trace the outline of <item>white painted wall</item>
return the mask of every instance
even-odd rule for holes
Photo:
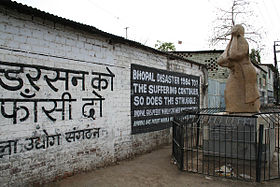
[[[204,83],[202,68],[180,60],[168,60],[165,56],[122,44],[109,44],[109,40],[93,33],[89,33],[37,17],[26,15],[0,7],[0,80],[2,81],[0,95],[2,111],[0,111],[0,186],[10,186],[28,184],[37,184],[46,182],[113,163],[117,160],[127,158],[133,155],[149,151],[160,145],[170,142],[170,129],[142,134],[131,135],[130,86],[130,64],[135,64],[200,76],[200,82]],[[103,76],[102,89],[93,88],[92,81],[99,76],[91,74],[92,72],[109,74],[113,76]],[[65,92],[65,116],[63,120],[61,109],[63,105],[62,97]],[[95,119],[84,116],[82,112],[83,106],[85,115],[89,115],[89,110],[93,109]],[[96,99],[93,106],[84,104],[92,102],[83,100],[87,98]],[[74,132],[81,135],[73,140],[70,136]],[[67,91],[65,84],[67,73],[69,87]],[[102,98],[102,117],[100,113],[100,98]],[[75,82],[75,77],[80,78],[77,86]],[[85,81],[84,90],[81,81]],[[57,77],[61,79],[50,82]],[[41,146],[45,142],[45,149]]]

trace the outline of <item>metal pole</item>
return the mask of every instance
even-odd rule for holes
[[[184,143],[184,139],[185,133],[187,133],[187,124],[186,127],[186,132],[185,130],[183,125],[180,125],[180,149],[181,152],[179,153],[181,154],[180,157],[181,162],[180,165],[180,170],[183,171],[184,169],[184,156],[185,150],[184,146],[185,147]],[[187,152],[186,153],[187,155]]]
[[[278,89],[278,83],[279,85],[278,80],[278,70],[277,66],[276,51],[276,42],[274,42],[274,47],[273,45],[274,53],[274,65],[276,69],[275,80],[275,85],[274,89],[277,89],[275,90],[276,92],[276,104],[280,103],[279,102],[279,98],[278,94],[279,96]]]
[[[277,56],[277,52],[280,52],[276,50],[276,46],[280,46],[279,44],[277,44],[279,41],[274,41],[274,47],[273,45],[274,49],[274,64],[276,69],[276,73],[275,78],[276,79],[275,82],[276,86],[275,84],[276,94],[276,103],[278,106],[279,102],[279,74],[278,67]]]
[[[125,27],[124,29],[126,30],[126,40],[128,37],[128,32],[127,31],[129,27]]]
[[[263,124],[260,124],[259,129],[259,138],[257,154],[256,167],[256,182],[261,182],[261,172],[262,156],[262,148],[263,136],[263,132],[264,128]]]

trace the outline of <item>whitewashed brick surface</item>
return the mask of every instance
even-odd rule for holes
[[[63,121],[61,110],[48,113],[56,120],[54,122],[43,112],[43,107],[47,110],[54,109],[54,101],[37,102],[37,122],[35,122],[34,107],[34,102],[18,102],[16,123],[12,117],[4,117],[0,111],[0,156],[0,186],[20,186],[30,184],[40,184],[75,174],[79,172],[85,171],[111,164],[119,160],[152,150],[161,145],[170,142],[171,138],[170,129],[143,134],[131,135],[130,86],[130,67],[131,63],[162,69],[200,76],[202,83],[204,79],[202,71],[197,65],[191,65],[185,61],[175,60],[169,60],[164,56],[122,44],[109,44],[107,38],[103,38],[93,34],[36,17],[25,15],[0,7],[0,70],[0,78],[6,85],[15,86],[20,84],[16,81],[6,79],[4,72],[8,70],[20,70],[20,66],[10,66],[14,63],[19,64],[23,67],[23,72],[16,74],[11,72],[10,76],[23,81],[22,87],[14,91],[8,90],[1,87],[0,95],[3,108],[7,114],[12,114],[15,102],[4,99],[28,99],[20,94],[23,93],[36,94],[29,99],[61,99],[63,93],[69,93],[75,101],[71,102],[71,111],[69,107],[69,102],[65,102],[65,117]],[[45,77],[52,79],[56,77],[56,69],[63,69],[67,71],[83,71],[89,73],[85,77],[85,90],[82,90],[81,80],[78,80],[78,85],[74,86],[71,81],[74,75],[69,72],[69,89],[65,90],[65,80],[58,80],[51,83],[59,90],[55,91],[47,84]],[[92,87],[93,72],[108,73],[106,66],[115,76],[113,80],[113,90],[111,90],[112,78],[105,77],[109,87],[100,91]],[[71,142],[67,142],[67,133],[80,130],[99,128],[99,137],[81,138]],[[94,101],[95,105],[86,107],[87,115],[92,107],[95,111],[94,119],[85,117],[82,113],[82,108],[86,102],[81,99],[86,98],[98,98],[93,91],[102,96],[102,118],[100,114],[100,101]],[[39,137],[38,142],[42,143],[52,135],[56,135],[60,141],[58,146],[57,138],[54,145],[44,148],[30,148],[30,138]],[[41,72],[40,78],[33,82],[39,87],[39,91],[33,87],[27,77],[28,75],[34,78],[38,75],[38,68]],[[9,140],[17,142],[17,150],[12,145],[10,154],[8,147],[4,148]],[[56,110],[62,107],[62,101],[58,100]],[[26,115],[26,110],[30,111],[29,116],[21,121]],[[61,71],[60,76],[65,78],[65,72]],[[69,119],[69,109],[73,118]],[[1,62],[7,62],[6,66]]]

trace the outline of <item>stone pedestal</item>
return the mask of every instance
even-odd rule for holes
[[[215,156],[238,159],[251,160],[257,160],[257,154],[259,135],[259,125],[262,124],[264,125],[264,131],[262,151],[262,161],[271,161],[275,150],[275,134],[273,124],[271,124],[270,116],[263,116],[253,117],[248,114],[244,114],[240,115],[214,115],[208,116],[200,122],[203,126],[203,151],[204,155]]]

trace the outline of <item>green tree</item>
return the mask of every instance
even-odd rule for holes
[[[250,58],[251,61],[256,64],[261,64],[261,60],[260,51],[259,50],[251,49]]]
[[[155,48],[161,51],[167,52],[170,51],[174,51],[176,50],[175,45],[171,42],[164,42],[157,40],[157,43],[155,44]]]

